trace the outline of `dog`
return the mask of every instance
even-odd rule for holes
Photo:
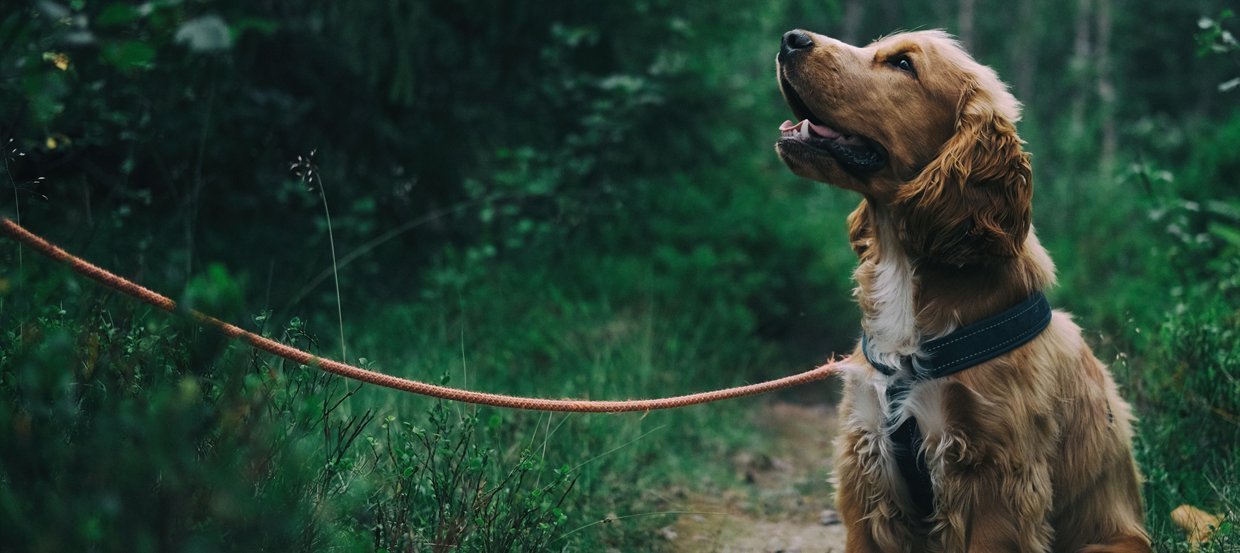
[[[1144,528],[1139,471],[1132,453],[1133,416],[1106,366],[1096,359],[1069,314],[1051,309],[1042,291],[1055,283],[1054,266],[1031,226],[1032,177],[1030,160],[1015,129],[1022,107],[991,69],[975,61],[954,38],[939,30],[893,34],[861,48],[799,29],[784,34],[776,65],[780,90],[798,122],[784,122],[775,150],[794,174],[860,193],[863,200],[848,218],[850,244],[860,260],[854,274],[863,335],[846,369],[833,479],[838,510],[848,530],[846,552],[1149,552],[1151,543]]]

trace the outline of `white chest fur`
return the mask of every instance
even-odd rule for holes
[[[887,377],[871,371],[859,371],[850,375],[847,382],[852,400],[850,409],[843,420],[849,431],[861,434],[855,449],[864,472],[870,475],[878,489],[904,508],[915,509],[905,489],[907,485],[898,467],[896,449],[907,445],[893,443],[889,433],[911,416],[915,419],[921,433],[923,450],[932,475],[943,461],[941,454],[943,444],[950,440],[951,433],[946,427],[946,412],[944,408],[944,380],[917,381],[911,384],[907,396],[895,406],[889,405],[886,394],[888,387],[895,384],[898,377]]]
[[[854,401],[848,417],[849,424],[870,434],[885,435],[891,426],[897,426],[909,417],[915,418],[924,437],[929,441],[931,437],[942,434],[945,430],[945,418],[943,380],[919,380],[911,382],[907,394],[895,405],[890,405],[887,396],[888,388],[896,384],[899,376],[886,376],[871,372],[869,376],[857,374],[850,378],[848,385],[852,390]]]
[[[859,266],[858,272],[865,271],[869,273],[865,279],[859,274],[857,280],[863,284],[856,292],[862,296],[867,306],[863,326],[868,337],[870,354],[875,356],[875,360],[891,367],[901,367],[900,358],[913,355],[918,351],[920,339],[916,324],[915,294],[917,285],[911,261],[898,247],[881,247],[878,260]],[[879,243],[885,245],[894,244],[894,231],[879,224]]]

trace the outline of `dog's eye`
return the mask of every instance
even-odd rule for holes
[[[914,66],[910,58],[906,54],[902,54],[888,58],[887,63],[893,67],[911,73],[915,74]]]

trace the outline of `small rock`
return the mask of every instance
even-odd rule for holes
[[[789,473],[794,472],[795,468],[796,468],[794,464],[786,459],[781,457],[770,457],[770,469],[782,473]]]
[[[839,524],[842,522],[837,512],[827,508],[820,513],[820,523],[825,526],[830,526]]]
[[[657,531],[657,534],[668,541],[675,541],[678,537],[678,533],[674,530],[672,526],[665,526]]]

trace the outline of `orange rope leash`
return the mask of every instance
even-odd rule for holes
[[[348,378],[397,390],[449,400],[491,406],[530,410],[569,412],[626,412],[668,409],[754,395],[796,386],[824,379],[839,370],[834,362],[794,375],[760,383],[701,393],[654,399],[610,401],[528,398],[465,390],[429,384],[365,369],[317,356],[259,335],[195,310],[188,310],[189,315],[201,324],[215,328],[232,338],[243,341],[256,348],[295,362]],[[11,238],[29,246],[45,256],[68,265],[76,272],[108,287],[165,311],[175,313],[177,308],[175,301],[103,269],[67,252],[5,217],[0,219],[0,229]]]

